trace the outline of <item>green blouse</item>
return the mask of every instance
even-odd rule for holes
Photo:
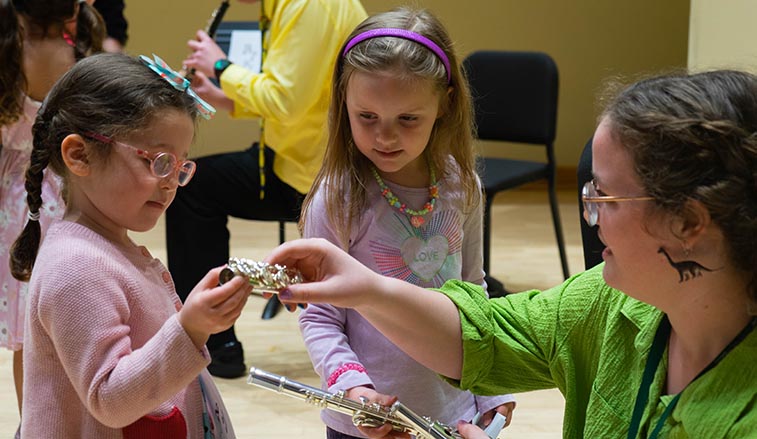
[[[603,263],[587,272],[574,276],[561,285],[543,292],[529,291],[488,300],[480,287],[459,281],[449,281],[439,290],[453,300],[460,310],[464,351],[462,379],[451,383],[478,394],[489,395],[520,392],[557,387],[565,398],[563,438],[625,438],[631,421],[634,404],[649,351],[663,313],[652,306],[636,300],[606,285],[602,277]],[[686,388],[660,434],[660,438],[757,438],[757,330],[753,332],[717,365]],[[649,403],[642,418],[639,437],[646,438],[674,395],[663,395],[667,366],[667,349],[650,388]]]

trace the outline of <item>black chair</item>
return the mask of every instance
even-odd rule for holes
[[[587,270],[604,261],[601,255],[605,247],[598,236],[598,231],[596,226],[590,227],[583,218],[584,207],[581,197],[582,189],[585,183],[593,179],[592,168],[592,139],[591,137],[585,145],[579,160],[577,171],[578,189],[579,217],[585,266]]]
[[[555,162],[553,142],[555,138],[558,94],[558,72],[556,64],[548,54],[538,52],[500,51],[479,51],[471,54],[462,63],[470,85],[474,103],[478,138],[482,140],[523,143],[538,146],[545,149],[545,162],[486,157],[480,158],[479,169],[485,192],[484,233],[484,271],[490,273],[491,219],[491,210],[493,199],[497,193],[539,180],[547,180],[549,199],[564,278],[568,278],[569,272],[555,188]],[[507,293],[501,283],[487,275],[486,281],[490,285],[489,294],[494,297]]]

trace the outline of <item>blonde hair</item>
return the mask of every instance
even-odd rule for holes
[[[329,116],[329,137],[323,164],[303,205],[299,226],[301,233],[307,220],[316,188],[325,189],[326,213],[329,222],[336,225],[342,247],[348,248],[350,231],[354,221],[360,217],[366,202],[366,178],[370,178],[369,166],[371,162],[354,146],[345,102],[347,85],[354,72],[391,72],[409,80],[430,80],[441,99],[441,116],[436,120],[427,146],[423,154],[441,180],[449,171],[449,157],[459,166],[459,176],[469,208],[477,204],[481,195],[476,172],[476,156],[474,150],[474,133],[471,98],[467,82],[463,75],[450,38],[441,22],[428,11],[399,8],[388,12],[373,15],[360,24],[347,39],[347,43],[361,33],[374,29],[387,28],[408,30],[427,38],[440,47],[449,60],[450,71],[433,51],[418,42],[396,37],[379,37],[367,39],[356,44],[345,54],[343,47],[335,67]]]

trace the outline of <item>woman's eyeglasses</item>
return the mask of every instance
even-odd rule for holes
[[[630,201],[647,201],[654,200],[654,197],[644,196],[633,197],[613,196],[599,195],[593,180],[586,182],[582,189],[582,198],[584,209],[584,219],[591,228],[598,223],[599,215],[599,203]]]
[[[113,139],[109,137],[88,131],[84,136],[91,139],[108,144],[113,144],[133,150],[137,156],[147,159],[150,163],[150,167],[151,173],[157,178],[165,178],[178,170],[178,182],[179,186],[185,186],[191,179],[196,169],[196,162],[189,160],[179,160],[174,154],[167,152],[161,152],[153,153]]]

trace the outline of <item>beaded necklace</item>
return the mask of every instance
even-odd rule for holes
[[[381,193],[390,205],[396,208],[402,213],[409,215],[411,224],[417,228],[421,227],[425,222],[423,216],[433,211],[438,195],[438,189],[435,172],[432,166],[429,167],[430,177],[431,183],[429,187],[429,194],[430,198],[421,210],[415,210],[407,208],[406,204],[400,202],[397,196],[389,189],[380,176],[375,166],[371,166],[371,170],[381,190]]]

